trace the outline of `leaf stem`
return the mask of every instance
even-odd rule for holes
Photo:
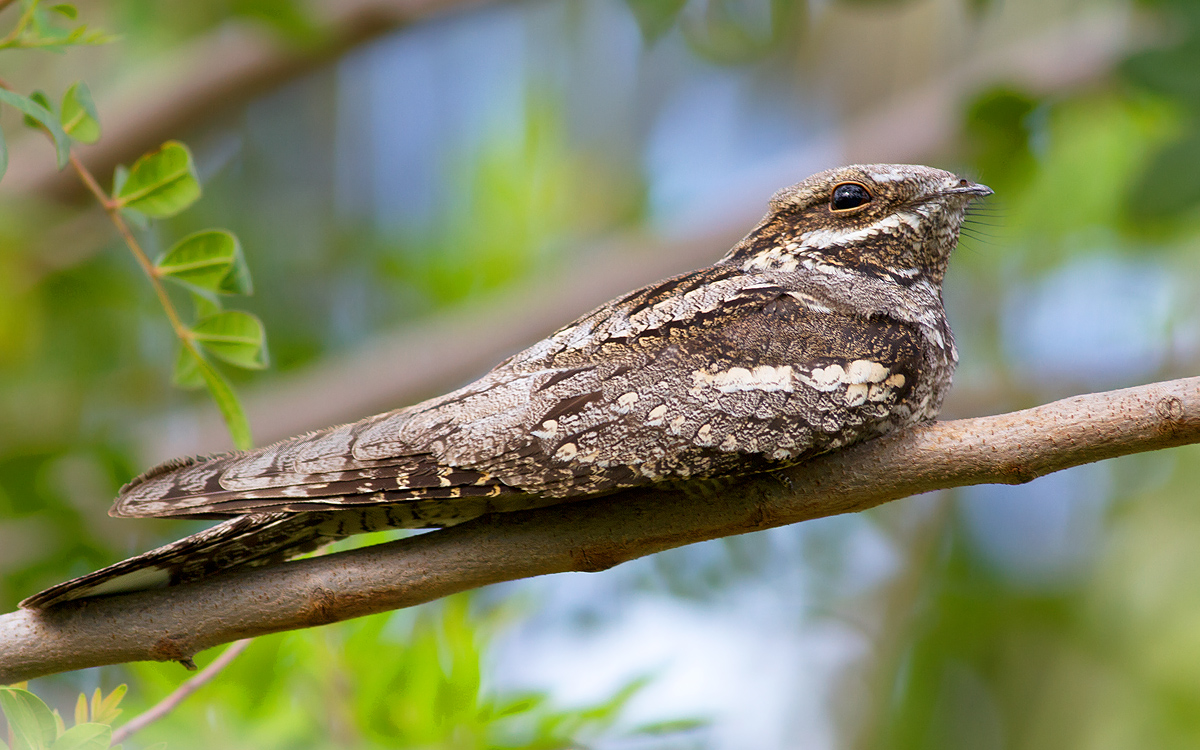
[[[9,46],[18,40],[31,20],[36,9],[36,4],[31,4],[22,14],[13,30],[0,41],[0,46]],[[0,9],[7,5],[7,1],[0,4]]]
[[[196,337],[192,330],[183,323],[162,282],[162,274],[146,254],[122,215],[121,211],[128,201],[110,196],[69,146],[62,151],[86,187],[100,203],[150,282],[174,332],[184,348],[197,362],[205,381],[225,420],[236,448],[248,451],[253,442],[246,416],[227,381],[205,358],[196,342]],[[0,77],[0,88],[10,91],[15,89]],[[44,125],[40,129],[53,140],[53,136]]]
[[[190,330],[184,325],[167,293],[156,268],[142,248],[124,218],[120,213],[120,203],[111,199],[90,172],[72,151],[69,156],[70,163],[82,181],[108,214],[113,223],[138,263],[149,279],[174,331],[186,347],[197,353],[193,344]]]
[[[199,353],[193,343],[191,332],[183,323],[168,294],[155,267],[136,239],[120,211],[123,204],[111,198],[71,148],[68,152],[69,161],[83,183],[94,196],[107,213],[136,260],[149,279],[161,304],[173,330],[184,346],[199,357]],[[14,92],[13,87],[4,80],[0,78],[0,87]]]

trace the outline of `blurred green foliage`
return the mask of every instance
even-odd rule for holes
[[[52,710],[37,696],[20,687],[0,687],[0,713],[7,722],[7,743],[0,739],[0,750],[108,750],[113,732],[110,724],[123,712],[118,706],[126,692],[126,685],[120,685],[105,697],[99,689],[94,691],[90,705],[85,695],[80,694],[75,706],[73,726],[68,728],[57,709]],[[120,750],[121,745],[114,745],[114,750]]]
[[[1200,450],[1191,445],[1161,459],[1120,459],[1121,470],[1134,475],[1159,475],[1148,486],[1116,496],[1108,516],[1109,534],[1084,578],[1067,586],[1031,587],[1006,575],[978,553],[961,525],[947,525],[937,554],[920,571],[924,580],[890,689],[893,701],[884,701],[884,726],[870,747],[939,749],[964,747],[1029,749],[1138,747],[1185,748],[1200,744],[1200,646],[1194,626],[1200,615],[1200,599],[1190,587],[1177,584],[1197,562],[1193,539],[1200,527],[1195,490],[1200,480]]]
[[[550,72],[531,64],[518,123],[488,122],[478,143],[448,155],[444,191],[427,222],[382,228],[368,219],[335,215],[330,180],[335,87],[326,73],[188,137],[201,168],[206,194],[186,212],[137,229],[182,309],[192,309],[203,338],[240,364],[265,365],[259,333],[272,332],[272,367],[284,374],[354,347],[380,331],[517,281],[555,262],[573,241],[645,219],[649,171],[638,148],[621,155],[591,152],[574,134],[572,106]],[[935,520],[933,552],[915,559],[915,576],[875,645],[884,673],[872,699],[852,706],[841,738],[875,748],[1193,747],[1200,738],[1199,602],[1193,585],[1200,457],[1195,448],[1114,462],[1101,535],[1085,572],[1051,586],[1030,586],[983,553],[960,511]],[[1000,80],[965,103],[961,143],[944,155],[997,190],[955,260],[947,292],[964,354],[959,387],[1000,388],[1009,407],[1044,401],[1062,386],[1012,366],[998,334],[1010,296],[1047,275],[1104,252],[1160,269],[1200,298],[1200,172],[1199,5],[1185,0],[1142,2],[1139,10],[1171,31],[1128,56],[1113,75],[1046,96]],[[152,292],[115,239],[95,254],[70,255],[77,238],[54,233],[78,217],[72,206],[7,194],[0,206],[0,598],[7,610],[30,592],[195,529],[193,524],[166,521],[118,525],[103,514],[120,484],[141,470],[136,425],[193,401],[169,380],[197,383],[198,369],[177,354]],[[521,613],[514,604],[488,610],[477,596],[460,596],[430,606],[256,641],[223,675],[134,741],[183,748],[567,747],[630,737],[655,747],[654,729],[686,730],[691,722],[627,731],[619,718],[645,681],[634,680],[595,705],[565,709],[547,692],[513,693],[494,688],[487,649]],[[702,78],[719,66],[772,66],[799,90],[833,92],[804,99],[810,105],[855,82],[835,65],[830,80],[816,80],[805,54],[820,15],[840,3],[627,0],[623,6],[652,57],[675,44],[689,51]],[[121,51],[107,72],[133,69],[231,19],[264,23],[296,50],[323,34],[305,4],[288,0],[170,1],[124,0],[107,9],[104,26],[122,32]],[[692,601],[772,574],[762,537],[723,539],[715,556],[684,549],[652,561],[662,592]],[[138,664],[37,681],[34,691],[65,711],[84,688],[130,682],[124,720],[152,705],[187,677],[177,665]],[[813,534],[800,559],[814,571],[813,607],[825,612],[847,606],[839,584],[856,569],[849,537]],[[58,96],[19,102],[79,142],[90,140],[101,123],[84,86]],[[922,2],[849,3],[858,18],[888,26],[890,42],[913,30],[892,19]],[[246,325],[209,306],[217,293],[247,291],[250,270],[259,294],[248,306],[266,326]],[[1182,346],[1159,375],[1195,372],[1195,353]],[[965,0],[974,23],[1019,4]],[[1181,342],[1198,313],[1194,302],[1174,312]],[[665,99],[664,87],[648,75],[637,101]],[[871,74],[884,78],[909,62],[883,57]],[[837,55],[871,56],[870,45],[843,44]],[[238,386],[269,375],[235,370],[229,377]],[[142,177],[132,175],[114,191],[131,196]],[[35,66],[12,73],[23,86],[41,71]],[[212,225],[230,226],[234,234],[213,237]],[[60,13],[57,27],[79,24]]]
[[[593,221],[589,207],[588,174],[582,159],[570,151],[563,128],[560,104],[531,91],[520,130],[514,133],[501,128],[489,135],[476,153],[452,167],[455,199],[448,201],[427,231],[403,233],[392,242],[391,251],[383,255],[382,266],[393,282],[412,291],[429,306],[440,307],[480,295],[526,276],[539,262],[544,263],[566,234]]]
[[[626,0],[628,6],[638,23],[644,38],[648,44],[655,42],[674,27],[679,14],[687,3],[687,0]]]
[[[191,151],[182,143],[170,140],[157,149],[143,154],[129,169],[119,165],[114,174],[112,195],[108,194],[79,161],[71,162],[83,183],[112,218],[116,228],[154,287],[169,323],[179,339],[180,349],[172,382],[185,387],[207,387],[227,423],[234,446],[245,451],[254,444],[244,410],[225,376],[207,360],[210,355],[240,368],[264,369],[267,359],[265,334],[261,322],[249,312],[221,311],[220,294],[249,294],[253,289],[237,240],[227,232],[211,232],[204,236],[217,241],[192,241],[183,248],[171,248],[177,257],[186,254],[191,265],[215,260],[223,271],[206,287],[196,282],[209,277],[190,274],[190,288],[196,299],[194,306],[199,320],[190,327],[184,324],[161,284],[162,277],[176,279],[188,269],[152,265],[125,222],[147,229],[149,218],[162,219],[178,215],[200,198],[201,190]],[[12,90],[11,84],[0,82],[0,101],[22,112],[25,124],[48,135],[55,146],[58,170],[63,170],[71,156],[72,140],[90,144],[100,138],[99,116],[86,83],[75,82],[64,93],[60,109],[40,90],[26,96]],[[39,0],[22,0],[20,15],[12,31],[0,44],[0,49],[27,49],[55,49],[107,43],[113,38],[80,26],[68,31],[49,22],[48,13],[75,20],[78,12],[72,5],[43,6]],[[0,178],[8,166],[6,141],[0,137]]]
[[[1128,57],[1122,68],[1125,78],[1133,85],[1154,95],[1167,103],[1176,111],[1179,120],[1172,136],[1142,168],[1137,180],[1130,182],[1128,193],[1129,207],[1135,220],[1147,222],[1171,222],[1200,205],[1200,180],[1195,179],[1200,170],[1200,77],[1195,74],[1200,68],[1200,5],[1188,0],[1148,0],[1145,4],[1159,12],[1163,23],[1171,29],[1171,42],[1164,46],[1153,46]]]
[[[257,749],[430,747],[465,749],[533,748],[544,749],[575,747],[601,737],[634,736],[657,728],[617,730],[615,725],[626,703],[646,682],[632,681],[602,703],[574,708],[557,707],[544,692],[500,693],[488,687],[484,658],[489,640],[516,614],[504,606],[477,613],[468,595],[455,595],[432,606],[372,616],[332,627],[261,637],[197,698],[181,706],[170,723],[149,726],[139,737],[139,742],[166,740],[172,750],[219,747],[252,747]],[[169,692],[177,681],[178,666],[139,664],[131,667],[146,696]],[[204,736],[179,736],[177,725],[207,724]],[[147,700],[134,693],[126,703],[132,707]]]
[[[122,482],[137,471],[122,439],[104,431],[105,414],[160,403],[170,395],[162,386],[168,336],[152,323],[152,296],[111,252],[62,269],[30,264],[28,253],[42,217],[17,214],[5,227],[14,274],[5,275],[13,304],[0,308],[1,349],[11,366],[3,371],[3,421],[12,440],[0,455],[0,513],[9,521],[0,532],[6,571],[2,593],[7,602],[44,582],[101,565],[113,557],[114,538],[106,535],[99,513]],[[461,596],[417,613],[367,618],[344,627],[261,639],[217,684],[206,687],[206,701],[189,704],[200,718],[219,712],[223,720],[203,733],[180,733],[178,726],[198,720],[184,711],[155,729],[175,747],[519,747],[558,748],[610,733],[625,703],[646,683],[634,680],[599,704],[573,709],[555,708],[544,692],[498,695],[483,686],[482,640],[495,623],[469,615],[469,597]],[[436,307],[520,278],[571,227],[586,226],[597,214],[572,210],[570,197],[589,190],[582,167],[563,142],[557,108],[533,98],[525,129],[514,139],[499,135],[460,167],[464,199],[435,224],[439,233],[402,239],[403,253],[383,254],[395,284],[409,284]],[[248,446],[248,430],[228,383],[207,363],[204,353],[248,370],[267,366],[263,326],[253,314],[221,310],[218,295],[251,292],[249,269],[237,237],[223,230],[183,231],[173,244],[171,227],[146,221],[174,217],[200,199],[200,186],[191,150],[174,140],[116,173],[112,200],[150,246],[168,245],[152,268],[157,277],[176,282],[196,314],[175,364],[174,383],[188,387],[207,384],[230,421],[236,444]],[[109,713],[69,730],[47,719],[54,715],[34,694],[11,689],[4,707],[16,736],[11,749],[109,747]],[[95,141],[100,121],[85,84],[76,84],[65,93],[60,114],[43,95],[28,99],[4,90],[5,100],[52,131],[64,160],[69,140]],[[120,669],[137,685],[131,705],[139,712],[173,689],[179,678],[178,665],[134,665]],[[239,3],[231,14],[267,18],[293,35],[306,31],[299,15],[278,12],[289,3]],[[41,387],[49,399],[66,392],[80,396],[36,414],[40,431],[22,423],[47,405],[28,398]],[[686,730],[686,722],[646,727],[650,734]],[[49,694],[62,691],[52,679]]]
[[[940,529],[933,553],[908,572],[922,581],[894,635],[898,647],[877,696],[879,723],[860,735],[856,746],[894,750],[973,747],[1036,750],[1055,748],[1193,747],[1200,743],[1200,653],[1195,635],[1200,603],[1182,571],[1194,562],[1194,539],[1200,528],[1196,507],[1200,451],[1191,446],[1160,455],[1137,456],[1113,462],[1108,509],[1088,567],[1076,576],[1054,584],[1034,584],[1013,575],[982,551],[960,512],[970,500],[960,492],[958,510]],[[965,108],[964,133],[969,164],[999,195],[981,226],[1000,238],[977,252],[960,253],[956,263],[981,274],[1003,269],[1002,291],[1083,258],[1115,253],[1173,271],[1193,296],[1200,245],[1200,196],[1191,144],[1198,131],[1195,64],[1197,4],[1167,1],[1151,4],[1175,30],[1166,47],[1152,46],[1130,55],[1114,81],[1046,98],[1005,86],[982,92]],[[994,339],[986,361],[996,372],[1011,367]],[[1031,401],[1042,401],[1052,384],[1033,384]],[[986,297],[995,281],[967,279]],[[1196,316],[1197,305],[1185,303],[1176,314]],[[1178,374],[1195,370],[1193,359]],[[1023,374],[1008,372],[1011,383]]]
[[[78,14],[76,7],[67,3],[43,4],[38,0],[23,0],[20,4],[21,13],[10,31],[0,39],[0,50],[37,49],[59,51],[66,47],[107,44],[115,39],[101,30],[89,29],[86,24],[75,24]]]

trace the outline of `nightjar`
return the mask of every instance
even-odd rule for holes
[[[716,264],[644,287],[600,307],[501,363],[481,379],[439,398],[246,452],[176,460],[148,471],[122,488],[111,514],[126,517],[154,516],[229,519],[205,531],[42,592],[21,603],[26,608],[45,608],[61,601],[175,584],[229,569],[277,562],[351,534],[388,528],[442,527],[492,513],[572,501],[637,485],[770,471],[937,416],[958,358],[942,304],[941,284],[969,204],[992,190],[943,170],[911,165],[857,165],[821,172],[773,196],[765,219]]]

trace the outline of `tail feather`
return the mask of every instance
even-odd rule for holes
[[[60,602],[169,586],[194,580],[218,571],[270,563],[285,553],[289,557],[322,544],[322,521],[310,515],[302,516],[278,512],[275,514],[255,514],[237,517],[177,541],[47,589],[19,603],[27,610],[43,610]]]
[[[412,500],[392,504],[326,509],[312,500],[300,500],[270,512],[255,512],[238,516],[173,543],[114,564],[93,573],[54,586],[23,600],[19,606],[39,611],[72,600],[145,590],[189,582],[227,570],[271,564],[311,551],[330,542],[356,534],[387,529],[435,528],[455,525],[491,512],[520,510],[561,502],[559,499],[520,494],[493,497],[460,497],[450,504],[441,499]]]
[[[353,534],[387,527],[386,519],[373,519],[366,511],[351,510],[325,513],[259,513],[237,517],[167,545],[117,563],[89,574],[51,587],[20,602],[22,608],[39,610],[70,600],[159,588],[195,580],[226,570],[270,564],[316,549],[325,544]]]

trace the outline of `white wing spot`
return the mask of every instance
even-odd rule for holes
[[[629,412],[633,406],[639,399],[639,394],[635,392],[628,392],[621,395],[617,400],[617,412],[621,414],[625,414]]]
[[[812,384],[817,390],[824,391],[831,391],[836,389],[839,384],[843,383],[846,376],[846,372],[842,366],[838,364],[831,364],[824,368],[816,368],[811,371],[809,378]]]
[[[667,406],[664,404],[660,404],[649,411],[647,416],[647,420],[646,424],[652,426],[656,426],[662,423],[664,417],[667,411]]]
[[[686,416],[681,414],[672,419],[668,426],[670,432],[677,435],[686,421]]]
[[[713,444],[712,427],[707,423],[700,427],[696,434],[696,443],[703,446],[710,446]]]
[[[555,459],[565,461],[572,459],[578,453],[578,449],[576,443],[566,443],[559,447],[555,454]]]
[[[876,362],[860,359],[852,362],[847,370],[844,382],[852,384],[877,383],[884,381],[888,374],[888,369]]]
[[[710,385],[725,393],[740,391],[786,391],[790,393],[793,389],[792,378],[793,368],[789,365],[774,367],[766,364],[752,368],[735,367],[711,374],[701,371],[692,372],[694,385]]]
[[[558,421],[551,419],[543,422],[540,430],[535,430],[531,431],[531,434],[542,439],[549,439],[553,437],[558,428]]]
[[[860,383],[855,383],[848,386],[845,395],[846,405],[852,407],[861,405],[867,400],[869,389],[868,385]]]

